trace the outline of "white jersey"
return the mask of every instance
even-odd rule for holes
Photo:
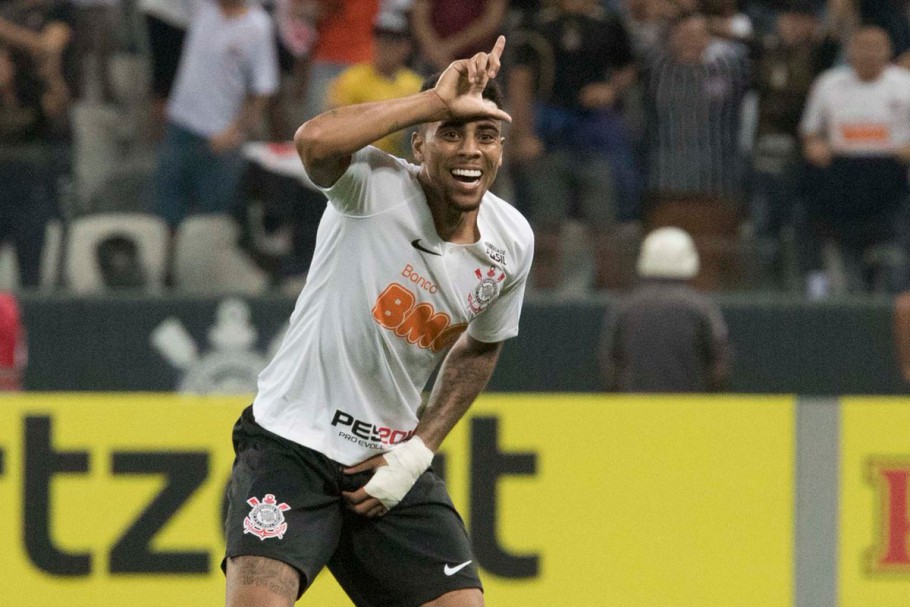
[[[865,82],[859,79],[851,67],[845,66],[830,69],[818,77],[810,92],[800,127],[802,134],[820,135],[826,138],[837,156],[862,156],[892,154],[898,148],[910,143],[910,71],[893,65],[886,67],[879,78],[871,82]]]
[[[271,432],[315,450],[347,466],[358,463],[411,436],[418,422],[417,411],[428,379],[459,335],[464,332],[482,342],[498,342],[517,335],[520,312],[533,252],[533,234],[527,220],[509,204],[489,192],[484,195],[477,217],[480,240],[464,246],[443,241],[436,233],[430,209],[417,178],[419,168],[370,146],[354,154],[347,172],[331,187],[323,190],[330,201],[318,228],[316,249],[306,285],[298,299],[284,340],[271,363],[260,373],[253,414],[258,423]]]

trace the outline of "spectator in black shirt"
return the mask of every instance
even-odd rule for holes
[[[610,272],[616,268],[616,223],[637,218],[640,185],[629,138],[618,104],[623,92],[637,78],[628,34],[618,17],[605,12],[596,0],[565,0],[540,11],[528,26],[511,37],[515,50],[508,79],[513,120],[511,160],[526,189],[519,202],[527,208],[537,236],[533,284],[540,289],[559,288],[562,272],[560,255],[562,247],[561,228],[570,211],[580,212],[594,233],[595,287],[617,286]]]

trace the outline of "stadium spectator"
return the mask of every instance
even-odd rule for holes
[[[44,51],[43,41],[36,41],[36,57],[30,54],[18,62],[12,49],[0,44],[0,185],[0,242],[7,241],[14,245],[19,269],[19,282],[22,287],[34,287],[39,284],[42,254],[47,223],[57,214],[57,184],[61,169],[60,156],[66,154],[68,127],[67,113],[70,107],[70,93],[62,73],[61,54],[55,50]],[[14,31],[16,27],[6,22],[0,22],[0,31]],[[29,43],[31,32],[22,32],[23,47]]]
[[[151,64],[152,123],[157,137],[163,134],[166,117],[166,106],[177,71],[188,26],[192,17],[195,0],[139,0],[139,8],[145,19],[149,45]]]
[[[268,98],[277,91],[278,71],[272,24],[264,10],[243,0],[217,0],[217,2],[200,2],[192,20],[167,110],[168,120],[164,139],[160,147],[154,181],[155,210],[173,227],[177,226],[186,214],[194,210],[203,213],[228,213],[236,202],[244,165],[241,146],[253,130],[260,125]]]
[[[742,102],[750,83],[750,68],[746,48],[739,43],[712,39],[705,15],[694,13],[681,16],[671,25],[666,47],[660,50],[647,62],[643,77],[648,128],[646,221],[650,226],[673,225],[686,229],[693,237],[701,250],[703,270],[699,277],[699,285],[711,288],[731,287],[739,278],[737,236],[742,216],[745,164],[740,144]]]
[[[888,64],[893,50],[887,34],[882,28],[865,26],[856,31],[849,43],[849,64],[823,72],[813,84],[800,125],[808,171],[804,183],[809,226],[800,240],[805,243],[803,261],[807,276],[807,293],[816,298],[845,289],[849,291],[880,290],[895,291],[902,288],[906,263],[899,242],[900,234],[899,224],[908,196],[907,169],[910,158],[910,70]],[[845,284],[839,285],[836,276],[824,269],[823,254],[826,245],[837,248],[845,272]]]
[[[69,0],[74,7],[74,51],[76,63],[79,67],[74,94],[81,100],[97,92],[97,101],[108,104],[114,102],[115,98],[112,82],[112,60],[118,47],[121,30],[121,9],[119,0]],[[97,86],[97,91],[92,89]]]
[[[642,282],[614,310],[608,311],[603,330],[601,350],[601,371],[605,389],[609,391],[632,392],[714,392],[724,389],[730,370],[730,352],[727,326],[717,305],[688,283],[699,272],[699,257],[691,237],[680,228],[664,227],[651,232],[643,241],[637,267]]]
[[[372,28],[379,10],[379,0],[324,0],[325,5],[318,29],[318,36],[315,46],[312,50],[306,85],[304,119],[311,118],[327,109],[327,94],[329,83],[347,68],[358,63],[369,62],[373,57],[373,45]]]
[[[385,12],[381,14],[373,28],[373,61],[356,64],[343,72],[330,84],[328,96],[329,107],[335,107],[402,97],[418,92],[422,82],[421,76],[406,66],[412,51],[412,46],[407,15],[401,13]],[[410,156],[410,132],[400,131],[388,135],[373,145],[402,159]]]
[[[272,16],[275,24],[281,82],[279,93],[271,98],[268,111],[272,141],[291,141],[293,134],[293,130],[299,122],[290,118],[299,110],[306,93],[307,72],[312,51],[318,39],[318,29],[329,3],[319,0],[275,0],[264,5]]]
[[[59,71],[63,76],[71,96],[78,67],[75,62],[73,39],[73,13],[70,5],[52,0],[7,0],[0,4],[0,42],[6,46],[22,74],[36,75],[43,71],[54,70]]]
[[[777,14],[775,31],[757,41],[754,75],[754,84],[758,100],[750,199],[750,217],[757,242],[760,261],[778,287],[787,287],[793,273],[784,257],[783,245],[786,239],[792,239],[797,208],[798,182],[802,167],[798,127],[810,86],[819,73],[832,66],[839,51],[839,41],[822,30],[813,4],[807,0],[792,0]]]
[[[463,0],[455,3],[450,0],[415,0],[413,7],[413,29],[421,60],[419,68],[428,73],[444,70],[455,58],[472,56],[476,53],[489,49],[503,28],[508,4],[508,0]]]
[[[622,287],[623,279],[616,259],[619,253],[618,222],[637,218],[640,184],[629,137],[618,105],[623,93],[635,79],[636,71],[629,37],[619,19],[605,11],[596,0],[565,0],[539,12],[531,24],[513,37],[516,43],[508,78],[513,118],[510,158],[517,178],[524,181],[524,199],[518,202],[527,209],[537,234],[534,286],[541,289],[559,288],[563,272],[561,231],[570,211],[581,212],[590,227],[594,244],[595,288]]]

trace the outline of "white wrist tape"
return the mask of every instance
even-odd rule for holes
[[[391,509],[401,501],[422,473],[428,469],[432,462],[433,453],[418,436],[414,436],[409,440],[397,445],[383,455],[388,465],[377,467],[370,481],[363,487],[367,494],[378,499],[387,509]]]

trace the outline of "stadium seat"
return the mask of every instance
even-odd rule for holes
[[[175,234],[173,268],[174,287],[184,292],[205,293],[236,293],[253,294],[261,292],[268,286],[268,275],[253,263],[238,246],[239,227],[231,217],[219,214],[189,216],[182,221]]]
[[[157,216],[144,213],[99,213],[78,217],[70,223],[66,242],[65,281],[73,292],[82,294],[104,292],[106,288],[98,258],[98,245],[111,236],[121,235],[133,241],[137,247],[138,256],[146,277],[145,290],[149,292],[159,291],[163,287],[166,270],[169,230],[167,224]]]
[[[62,223],[56,219],[51,219],[46,226],[44,248],[42,254],[40,273],[40,287],[44,290],[51,290],[59,284],[59,267],[63,233]],[[0,244],[0,291],[14,291],[20,288],[19,274],[19,268],[14,245],[10,243]]]

